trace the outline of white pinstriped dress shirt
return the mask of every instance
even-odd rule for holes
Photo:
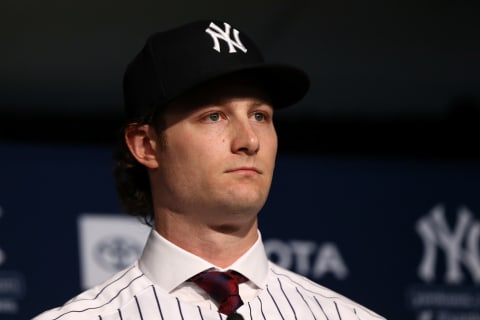
[[[116,274],[105,282],[80,294],[62,306],[45,312],[34,318],[34,320],[174,320],[225,320],[226,316],[218,312],[216,303],[201,289],[191,282],[184,281],[203,270],[215,267],[204,260],[183,250],[152,231],[140,259],[131,267]],[[348,299],[299,275],[279,267],[268,260],[259,233],[259,238],[253,247],[228,268],[238,271],[249,279],[248,283],[241,284],[239,288],[242,299],[245,303],[237,311],[247,320],[294,320],[376,320],[385,318]]]

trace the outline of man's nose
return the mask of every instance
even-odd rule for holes
[[[232,136],[233,134],[232,145],[232,153],[244,153],[248,155],[252,155],[257,153],[260,147],[259,142],[258,136],[249,120],[243,121],[238,121],[233,128]]]

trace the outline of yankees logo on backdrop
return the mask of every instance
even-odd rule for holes
[[[214,43],[213,49],[220,53],[221,51],[220,44],[219,40],[223,40],[228,46],[229,53],[236,53],[238,49],[245,53],[247,52],[247,49],[240,40],[239,35],[239,31],[236,29],[231,27],[228,23],[224,22],[224,31],[218,26],[215,23],[211,22],[209,26],[205,31],[206,33],[210,35]],[[233,34],[233,39],[231,38]]]
[[[443,205],[438,205],[433,208],[429,214],[421,218],[417,221],[416,228],[424,243],[424,254],[420,265],[418,274],[421,279],[427,282],[432,282],[435,277],[435,268],[437,261],[437,249],[442,250],[445,258],[446,273],[445,276],[446,283],[453,284],[461,283],[464,279],[463,270],[469,271],[475,283],[480,283],[480,256],[479,252],[480,226],[480,222],[474,219],[472,212],[465,207],[461,207],[457,213],[457,221],[454,228],[449,228],[445,215],[445,209]]]

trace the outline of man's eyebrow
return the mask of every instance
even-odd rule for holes
[[[270,106],[271,108],[271,105],[269,101],[267,100],[262,100],[264,99],[257,101],[256,101],[251,104],[254,106]]]

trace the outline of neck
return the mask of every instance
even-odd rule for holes
[[[210,225],[197,222],[185,221],[182,216],[172,214],[156,215],[155,226],[156,231],[171,242],[185,250],[196,255],[220,268],[225,268],[229,266],[237,260],[241,256],[255,243],[258,238],[258,234],[257,230],[258,226],[256,217],[247,222],[232,224],[216,224]]]

